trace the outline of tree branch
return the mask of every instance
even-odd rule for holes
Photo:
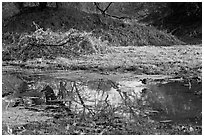
[[[106,8],[104,10],[99,7],[99,3],[95,2],[94,3],[94,4],[99,11],[100,9],[101,14],[105,16],[107,13],[106,12],[112,3],[111,1]]]
[[[104,9],[106,10],[104,10],[100,8],[98,3],[96,2],[94,2],[94,4],[96,7],[101,13],[104,17],[107,16],[119,19],[124,19],[129,17],[120,17],[115,15],[111,15],[106,12],[110,6],[113,2],[108,3],[110,4]]]
[[[110,2],[108,6],[106,7],[104,11],[108,10],[108,9],[113,2]]]

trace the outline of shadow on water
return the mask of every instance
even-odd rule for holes
[[[175,122],[188,122],[196,124],[202,124],[202,95],[195,94],[200,91],[202,91],[202,85],[201,83],[199,84],[195,82],[189,87],[191,85],[187,85],[182,82],[169,82],[171,83],[161,84],[151,86],[149,92],[144,93],[143,96],[145,96],[145,99],[148,103],[153,109],[158,111],[160,113],[154,114],[150,117],[152,118],[160,121],[165,120],[171,120]]]
[[[41,91],[45,86],[49,85],[58,98],[59,96],[59,92],[63,91],[68,92],[72,93],[65,95],[63,99],[66,101],[68,99],[70,103],[69,106],[71,110],[75,111],[77,104],[81,108],[83,108],[83,104],[75,103],[76,102],[80,102],[79,95],[83,99],[83,103],[88,106],[91,106],[92,111],[95,109],[97,113],[101,106],[100,112],[105,112],[109,108],[115,107],[121,112],[118,112],[126,115],[127,117],[128,108],[131,108],[133,112],[133,110],[142,110],[136,112],[146,111],[145,108],[150,110],[148,114],[150,118],[159,121],[172,120],[173,122],[186,123],[191,123],[201,125],[202,123],[202,84],[195,81],[190,83],[190,85],[186,85],[186,83],[182,82],[169,82],[165,84],[148,85],[144,84],[142,85],[138,80],[134,81],[120,81],[114,82],[108,79],[96,79],[92,80],[80,81],[79,80],[75,83],[76,87],[73,87],[73,82],[68,79],[64,78],[52,78],[42,75],[35,75],[35,77],[33,76],[36,81],[33,87],[37,90]],[[19,80],[12,75],[3,75],[3,87],[2,93],[6,92],[10,92],[14,89],[21,85]],[[13,88],[8,89],[12,84]]]
[[[123,87],[127,90],[128,86],[132,87],[134,91],[134,93],[138,93],[137,94],[128,94],[131,96],[135,96],[139,94],[141,94],[133,99],[132,102],[138,102],[138,100],[142,102],[136,105],[143,105],[141,106],[137,106],[138,108],[142,107],[146,108],[150,108],[155,111],[150,112],[150,118],[155,120],[158,121],[169,121],[181,123],[190,123],[200,125],[202,124],[202,97],[201,93],[202,89],[202,84],[197,82],[198,81],[191,82],[190,84],[185,82],[179,81],[170,82],[163,84],[150,85],[146,87],[135,87],[135,82],[127,82],[131,85],[127,85],[127,83],[125,80],[126,85]],[[112,85],[110,81],[106,81],[105,83],[100,83],[100,81],[89,81],[88,84],[90,89],[95,90],[111,91],[111,89]],[[129,93],[130,93],[130,91],[125,91]]]

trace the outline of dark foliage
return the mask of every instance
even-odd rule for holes
[[[170,33],[177,36],[182,40],[183,40],[188,43],[191,44],[192,40],[192,38],[198,38],[197,41],[198,43],[199,39],[202,39],[202,3],[200,2],[171,2],[167,3],[153,3],[153,5],[155,5],[154,10],[150,11],[149,15],[148,15],[140,21],[145,22],[149,22],[150,24],[155,26],[160,29],[166,30]],[[149,9],[153,9],[150,6]],[[190,41],[186,40],[190,38]]]

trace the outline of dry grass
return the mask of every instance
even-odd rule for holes
[[[89,69],[93,68],[97,69],[99,68],[103,70],[116,70],[114,71],[121,70],[132,71],[136,74],[163,74],[167,75],[188,74],[189,76],[196,75],[201,76],[202,68],[202,53],[201,46],[198,45],[190,46],[187,45],[185,46],[158,47],[151,46],[135,47],[131,46],[127,47],[112,47],[112,52],[107,54],[91,55],[83,56],[82,58],[74,59],[57,58],[56,61],[64,66],[70,67],[71,66],[75,68],[85,68]]]
[[[140,25],[130,26],[123,24],[119,21],[110,19],[99,21],[99,16],[85,13],[70,9],[66,11],[64,10],[56,11],[48,10],[43,12],[30,12],[17,16],[3,28],[3,32],[8,32],[3,35],[3,52],[9,53],[5,55],[16,55],[16,51],[10,53],[9,49],[15,47],[23,33],[15,33],[22,32],[31,31],[30,39],[25,40],[20,44],[26,48],[17,53],[26,55],[22,58],[28,60],[24,62],[16,60],[16,56],[13,57],[13,64],[21,65],[28,68],[28,72],[30,73],[29,67],[34,68],[36,72],[42,71],[43,74],[48,73],[47,69],[51,69],[52,75],[58,77],[67,77],[71,80],[80,79],[96,78],[106,76],[109,80],[111,76],[115,81],[116,74],[119,80],[124,76],[129,78],[134,75],[141,75],[148,74],[145,76],[156,75],[181,76],[196,77],[201,77],[202,69],[202,45],[175,45],[177,44],[184,44],[173,36],[157,30],[154,28]],[[9,108],[9,110],[3,110],[2,114],[3,124],[4,127],[13,126],[13,128],[23,125],[24,131],[17,132],[16,134],[105,134],[184,134],[183,129],[179,130],[175,125],[171,125],[171,128],[166,130],[166,126],[143,117],[139,117],[133,121],[126,121],[112,117],[112,111],[99,114],[99,117],[94,119],[87,116],[85,121],[81,120],[81,114],[72,116],[67,113],[60,112],[56,115],[52,114],[49,120],[49,116],[43,115],[39,112],[35,112],[13,108]],[[66,33],[47,31],[41,31],[38,33],[32,33],[36,26],[32,26],[32,21],[39,23],[40,27],[47,28],[60,31],[72,28],[76,28],[75,35],[66,35]],[[42,45],[59,45],[60,41],[66,43],[69,39],[74,40],[63,48],[52,48]],[[67,69],[71,71],[64,71],[61,75],[57,73],[56,69],[62,70]],[[63,55],[78,53],[81,56],[64,56]],[[120,76],[115,73],[114,76],[108,75],[112,70],[113,73],[122,72]],[[165,47],[163,45],[174,45],[176,46]],[[11,71],[4,67],[5,72]],[[3,81],[5,84],[3,85],[4,89],[7,81]],[[86,33],[92,31],[93,35]],[[27,49],[28,43],[32,44]],[[43,47],[39,52],[39,46]],[[125,72],[131,72],[127,76]],[[109,26],[113,25],[111,31]],[[106,46],[110,52],[102,52],[107,51]],[[71,70],[82,70],[78,72]],[[145,45],[156,45],[154,46],[144,46]],[[42,57],[47,55],[47,59]],[[21,68],[25,72],[27,69]],[[15,68],[10,70],[14,72]],[[14,89],[6,89],[11,91]],[[191,132],[188,134],[196,134]],[[33,49],[33,44],[36,47]],[[198,134],[201,134],[200,129]],[[7,133],[12,135],[12,132]],[[77,38],[84,38],[82,40]],[[6,79],[10,77],[3,77]],[[143,47],[137,47],[142,45]],[[119,47],[114,47],[114,45]]]
[[[21,125],[24,125],[31,122],[41,122],[45,121],[51,117],[41,115],[43,114],[41,113],[43,112],[39,112],[29,111],[24,109],[14,108],[8,108],[7,110],[3,109],[2,114],[2,132],[4,135],[7,134],[14,134],[14,127],[17,128],[18,128],[19,132],[23,132],[25,131],[24,127]],[[4,108],[4,105],[1,107]],[[19,128],[23,127],[22,129]],[[31,133],[30,131],[29,135]],[[3,101],[2,103],[4,104]]]
[[[35,32],[35,25],[33,25],[33,21],[38,24],[41,28],[46,29],[50,29],[54,31],[58,31],[65,32],[72,28],[82,31],[92,32],[97,35],[103,39],[108,41],[111,45],[120,46],[142,46],[146,45],[165,46],[180,44],[186,44],[179,40],[171,34],[157,30],[156,28],[139,24],[140,23],[130,24],[124,23],[123,20],[120,20],[107,17],[103,17],[102,15],[88,13],[75,9],[70,8],[68,9],[60,9],[58,10],[50,8],[43,11],[38,11],[30,9],[30,11],[17,15],[11,18],[9,22],[2,24],[4,25],[3,29],[3,33],[16,33]]]
[[[122,71],[120,76],[116,74],[120,80],[125,77],[131,78],[131,76],[140,74],[141,75],[147,74],[148,79],[151,74],[166,75],[171,76],[177,75],[175,76],[201,77],[202,69],[202,49],[201,45],[187,46],[156,47],[152,46],[135,47],[131,46],[127,47],[111,47],[112,52],[110,53],[87,55],[72,59],[59,57],[53,60],[45,60],[41,59],[36,61],[32,60],[27,61],[26,65],[35,67],[40,65],[45,68],[51,68],[52,76],[58,78],[66,77],[71,80],[80,79],[83,77],[87,80],[96,77],[98,78],[99,74],[94,71],[102,72],[106,71],[107,75],[111,71],[113,72]],[[70,116],[61,116],[64,118],[55,118],[44,121],[36,122],[35,118],[41,120],[41,115],[36,116],[35,112],[24,111],[19,110],[17,111],[8,111],[10,112],[3,111],[3,121],[5,125],[14,125],[16,120],[21,120],[12,128],[19,127],[21,122],[26,130],[22,132],[17,132],[17,134],[62,134],[109,134],[148,134],[201,134],[202,127],[197,130],[198,126],[186,125],[181,125],[174,124],[169,126],[171,127],[166,129],[167,125],[152,121],[145,118],[140,118],[133,122],[129,121],[115,122],[116,118],[108,119],[102,120],[98,118],[94,123],[99,123],[97,126],[93,127],[93,120],[90,118],[86,118],[92,121],[92,124],[87,121],[76,121],[73,123],[73,118]],[[54,66],[60,66],[65,69],[72,69],[69,71],[65,71],[61,74],[56,71],[52,71],[56,69]],[[182,127],[186,128],[190,131],[190,128],[196,129],[192,132],[185,132]],[[110,79],[111,77],[115,80],[116,76],[106,75],[100,75],[105,76]],[[72,71],[77,69],[82,70],[78,72]],[[113,113],[108,113],[103,116],[108,116]],[[46,69],[43,74],[49,73]],[[123,72],[131,72],[131,75],[125,73]],[[72,125],[77,123],[77,127]],[[25,122],[27,118],[29,121]],[[119,127],[121,123],[122,127]],[[22,116],[26,113],[26,115]]]
[[[193,77],[197,77],[201,78],[202,68],[202,45],[178,45],[176,46],[163,47],[153,46],[148,46],[136,47],[132,46],[124,47],[110,47],[109,50],[110,52],[88,55],[82,55],[76,58],[66,58],[59,56],[52,60],[40,58],[36,59],[29,60],[25,63],[17,61],[14,61],[11,63],[20,65],[21,63],[29,68],[37,68],[53,70],[53,69],[62,70],[84,70],[107,73],[112,72],[130,72],[136,75],[141,75],[145,74],[150,75],[168,75],[182,77],[182,76]]]
[[[61,32],[54,32],[48,28],[45,32],[42,28],[38,28],[39,26],[33,22],[37,29],[36,31],[30,34],[23,34],[19,39],[19,36],[17,42],[14,37],[13,39],[12,37],[13,42],[14,43],[10,44],[15,46],[10,46],[4,43],[6,42],[4,40],[3,53],[3,60],[18,60],[16,59],[24,60],[38,58],[47,58],[52,59],[56,57],[56,56],[69,57],[73,57],[82,55],[86,54],[93,54],[107,52],[108,50],[108,43],[107,41],[103,41],[99,38],[96,38],[92,33],[88,33],[84,31],[80,31],[75,29],[71,29],[68,31],[63,33]],[[6,37],[10,34],[6,34],[5,39],[10,39]]]

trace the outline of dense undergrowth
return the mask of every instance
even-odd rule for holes
[[[151,45],[160,46],[179,45],[184,43],[172,35],[158,30],[153,27],[150,27],[143,25],[135,23],[134,25],[132,24],[125,23],[121,20],[104,17],[100,15],[96,14],[90,14],[74,9],[64,9],[57,10],[51,9],[47,9],[43,11],[36,11],[30,9],[30,10],[20,14],[20,13],[10,18],[9,22],[3,24],[3,51],[8,51],[3,53],[3,60],[8,59],[7,55],[13,56],[10,59],[20,59],[40,57],[44,56],[53,58],[59,55],[68,57],[81,54],[101,53],[101,47],[116,46],[138,46]],[[18,53],[21,57],[14,55],[14,51]],[[63,43],[64,42],[63,46],[58,46]],[[73,30],[74,30],[74,34],[71,34]]]
[[[11,107],[7,110],[5,110],[5,102],[3,102],[3,109],[2,120],[3,118],[2,130],[3,134],[22,135],[43,135],[47,134],[58,135],[120,135],[130,135],[132,134],[137,135],[144,134],[142,135],[155,134],[201,134],[202,130],[202,126],[191,124],[182,124],[175,122],[171,122],[171,120],[157,121],[150,118],[155,111],[148,104],[144,105],[142,102],[144,95],[140,100],[139,98],[133,102],[131,99],[134,99],[134,95],[130,96],[128,91],[125,98],[121,98],[122,100],[118,105],[109,99],[112,95],[114,98],[118,94],[111,95],[109,90],[105,90],[112,87],[112,83],[116,86],[118,85],[110,80],[100,79],[97,81],[78,81],[51,78],[41,81],[36,81],[36,83],[31,87],[39,91],[33,90],[38,93],[44,88],[45,83],[49,83],[50,87],[53,87],[48,90],[53,92],[56,87],[61,90],[65,88],[64,92],[68,93],[72,92],[74,94],[73,98],[66,95],[63,101],[67,104],[63,106],[59,93],[56,97],[58,98],[58,102],[55,100],[51,100],[44,102],[47,95],[51,96],[51,92],[46,92],[44,96],[37,96],[40,98],[33,100],[24,94],[23,98],[24,102],[15,107]],[[5,74],[3,80],[5,84],[3,85],[4,89],[3,92],[8,92],[8,87],[13,92],[10,85],[15,85],[19,82],[19,86],[13,86],[13,89],[17,87],[26,93],[31,91],[25,91],[26,87],[29,88],[29,86],[13,75]],[[97,89],[98,91],[88,95],[85,89],[80,87],[81,84],[89,84],[90,89]],[[14,74],[23,79],[27,78],[31,81],[41,78],[38,77],[24,74],[25,75]],[[62,82],[67,82],[67,84],[57,87],[57,83]],[[100,101],[94,101],[92,97],[97,97]],[[69,98],[73,102],[69,106]],[[104,96],[109,95],[105,98],[101,98],[98,96]],[[52,104],[48,104],[48,102],[52,102]],[[160,109],[163,109],[162,105]],[[41,103],[39,104],[40,99]]]
[[[123,74],[126,72],[130,72],[141,75],[158,75],[162,74],[167,75],[173,75],[182,78],[187,75],[192,78],[203,79],[200,75],[202,72],[200,46],[172,46],[185,44],[174,36],[165,32],[157,30],[156,28],[137,23],[126,23],[122,20],[114,19],[95,14],[91,14],[74,9],[58,9],[48,8],[42,11],[38,11],[33,8],[29,8],[26,12],[15,15],[6,22],[3,23],[3,28],[2,61],[9,61],[14,60],[16,61],[18,65],[27,63],[28,68],[37,68],[41,65],[42,66],[38,71],[43,69],[45,73],[49,68],[52,70],[81,70],[95,72],[99,72],[108,76],[111,73],[116,73],[120,70]],[[10,126],[14,130],[10,133],[7,133],[8,129],[4,130],[6,134],[69,134],[73,135],[92,134],[106,135],[115,134],[201,134],[202,127],[190,125],[176,124],[172,124],[168,122],[161,123],[153,121],[144,115],[134,117],[133,119],[127,120],[116,116],[114,112],[114,108],[107,109],[107,111],[102,111],[93,117],[86,115],[82,112],[77,114],[68,112],[61,106],[58,108],[47,110],[44,115],[52,118],[47,120],[31,122],[20,126],[18,122],[15,122],[19,125]],[[12,110],[10,116],[16,120],[20,120],[19,115],[23,120],[31,119],[35,114],[35,120],[42,118],[41,114],[38,118],[35,111],[31,110],[32,114],[25,116],[22,110],[18,110],[16,118]],[[7,128],[11,125],[4,124],[3,127]],[[16,60],[21,60],[27,62],[20,63]],[[79,76],[81,79],[81,76],[78,72],[74,77]],[[171,47],[159,47],[161,46],[169,46]],[[8,113],[4,113],[7,118]],[[12,77],[9,81],[13,81]],[[70,79],[75,79],[69,76]],[[21,130],[19,127],[23,127]]]
[[[161,30],[165,30],[170,33],[176,36],[181,40],[189,44],[198,44],[202,43],[202,3],[198,2],[181,2],[175,3],[177,2],[169,3],[152,3],[153,7],[154,8],[149,7],[150,11],[144,18],[139,21],[144,22],[152,25]],[[150,6],[151,4],[147,5],[145,6]]]
[[[75,57],[86,54],[91,54],[102,53],[109,50],[105,49],[107,48],[107,42],[94,37],[92,33],[82,32],[74,29],[70,29],[70,30],[64,33],[60,32],[57,33],[52,31],[48,29],[44,31],[43,29],[39,28],[34,32],[30,34],[24,34],[20,36],[21,37],[17,39],[16,45],[10,46],[11,47],[7,46],[3,49],[3,60],[12,59],[10,60],[16,59],[25,60],[29,59],[40,58],[53,59],[58,56],[67,57]]]

